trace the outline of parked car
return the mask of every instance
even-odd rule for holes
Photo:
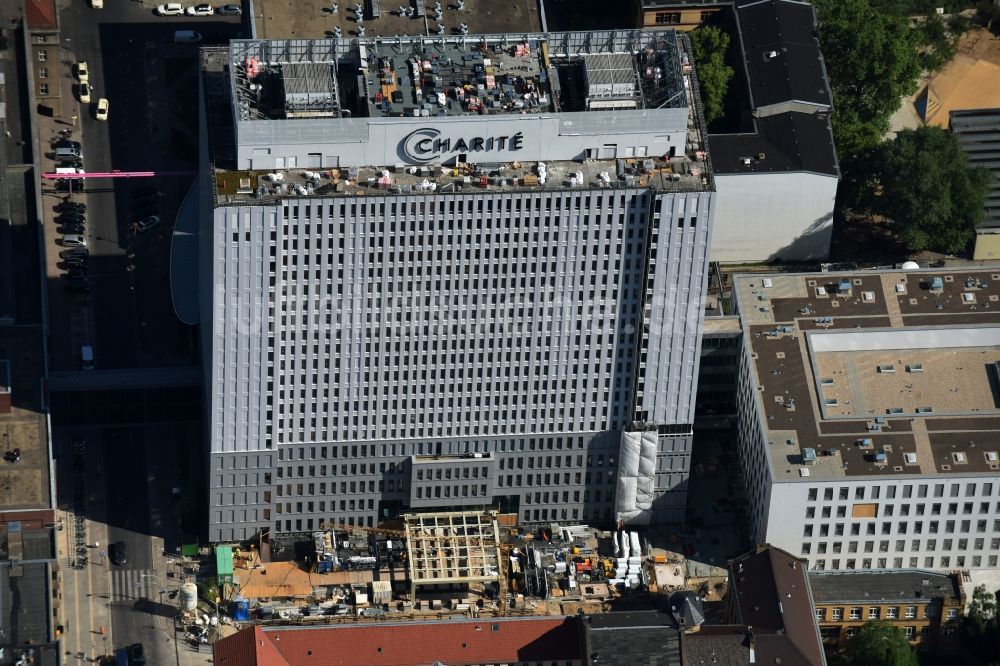
[[[215,13],[215,9],[211,5],[202,3],[186,8],[187,15],[192,16],[211,16]]]
[[[173,16],[182,15],[184,12],[184,6],[180,3],[166,3],[157,7],[156,13],[161,16]]]
[[[77,78],[81,84],[89,83],[89,72],[88,65],[87,61],[81,61],[83,60],[77,62],[76,67]]]
[[[109,101],[105,98],[100,98],[97,105],[95,116],[97,120],[104,121],[108,120],[109,106]]]
[[[84,234],[86,231],[85,227],[81,224],[73,223],[68,224],[62,224],[57,230],[58,232],[63,234],[80,235]]]
[[[83,247],[70,248],[70,249],[63,250],[59,253],[61,258],[74,257],[89,257],[89,250]]]
[[[237,4],[228,4],[217,8],[216,11],[217,14],[225,16],[234,15],[241,15],[242,11],[241,6]]]
[[[54,207],[54,210],[58,212],[71,212],[82,213],[86,211],[86,205],[80,202],[64,201]]]
[[[57,169],[66,168],[78,169],[82,169],[83,165],[82,159],[78,158],[66,158],[59,161],[56,166]]]
[[[124,541],[118,541],[113,543],[111,549],[111,558],[113,563],[120,566],[127,564],[127,547]]]
[[[155,227],[160,221],[160,217],[157,215],[151,215],[139,221],[136,226],[138,232],[145,232]]]
[[[85,216],[80,213],[65,213],[56,218],[56,223],[61,225],[64,224],[78,224],[82,225],[85,224],[86,220]]]
[[[91,103],[91,89],[89,83],[81,83],[79,87],[79,101],[82,103]]]

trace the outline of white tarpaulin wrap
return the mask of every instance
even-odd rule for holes
[[[625,522],[631,524],[650,524],[652,517],[652,504],[654,496],[656,462],[658,447],[658,436],[656,431],[623,432],[618,474],[616,514]]]

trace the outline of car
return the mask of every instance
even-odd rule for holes
[[[79,87],[79,101],[82,103],[90,103],[91,99],[91,88],[89,83],[81,83]]]
[[[63,266],[69,269],[81,269],[86,270],[89,266],[89,261],[82,258],[71,257],[63,260]]]
[[[11,464],[16,463],[20,461],[21,457],[21,453],[19,447],[11,450],[6,451],[3,456],[4,460]]]
[[[127,653],[129,662],[129,666],[144,666],[145,662],[143,648],[142,644],[138,643],[127,646]]]
[[[173,16],[182,15],[184,12],[184,6],[180,3],[167,3],[157,6],[156,13],[161,16]]]
[[[83,167],[83,163],[82,159],[78,158],[63,158],[57,163],[56,168],[59,169],[69,168],[76,169],[80,169]]]
[[[89,250],[80,246],[79,248],[72,248],[61,251],[59,256],[62,258],[73,257],[89,257]]]
[[[103,0],[90,0],[91,7],[97,9],[102,9],[103,7]]]
[[[60,233],[65,234],[74,234],[81,235],[86,232],[84,225],[76,223],[71,223],[67,224],[63,224],[56,230]]]
[[[136,223],[136,228],[138,232],[144,232],[149,230],[159,224],[161,218],[157,215],[153,215],[145,218]]]
[[[89,70],[87,61],[82,60],[77,62],[76,67],[77,78],[81,84],[89,83]]]
[[[67,212],[84,213],[86,210],[86,205],[80,202],[65,201],[55,206],[54,210],[58,212]]]
[[[56,142],[55,146],[58,150],[60,148],[68,149],[78,154],[82,154],[81,153],[82,146],[80,142],[67,139],[61,139]]]
[[[236,15],[241,15],[242,9],[240,5],[236,4],[228,4],[217,8],[216,11],[217,14],[225,16]]]
[[[83,225],[86,221],[85,215],[78,213],[64,213],[56,219],[56,224],[78,224]]]
[[[127,564],[127,547],[124,541],[115,541],[111,547],[111,559],[114,564],[121,566]]]
[[[209,4],[199,4],[186,8],[186,14],[190,16],[213,16],[216,10]]]
[[[95,115],[96,119],[101,121],[105,121],[108,119],[109,107],[109,101],[105,98],[100,98],[97,104]]]

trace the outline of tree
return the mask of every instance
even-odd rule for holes
[[[976,226],[982,219],[991,175],[986,168],[969,166],[956,137],[946,130],[935,127],[922,127],[915,130],[903,130],[892,140],[884,143],[874,154],[872,169],[874,180],[869,204],[872,210],[892,220],[895,224],[904,245],[911,251],[931,250],[952,253],[963,251],[972,239]]]
[[[730,41],[729,34],[713,26],[701,26],[691,33],[691,40],[704,111],[706,124],[710,124],[724,115],[724,103],[729,83],[734,74],[733,68],[726,64],[726,55]]]
[[[939,70],[953,58],[957,50],[958,38],[962,33],[951,31],[941,16],[932,12],[919,20],[914,28],[919,46],[918,56],[922,69],[931,72]],[[954,23],[960,27],[960,21],[954,21]]]
[[[918,661],[905,636],[900,628],[885,622],[871,621],[861,627],[856,634],[847,641],[844,650],[834,663],[838,666],[871,666],[877,664],[881,666],[918,666]]]
[[[998,609],[996,594],[988,592],[984,585],[978,585],[974,590],[967,614],[964,619],[962,630],[964,639],[963,644],[967,646],[969,651],[983,661],[996,661],[1000,655],[1000,618],[997,613]]]
[[[902,98],[915,92],[920,71],[916,37],[905,18],[894,13],[875,11],[867,0],[817,0],[820,41],[834,98],[833,126],[836,145],[841,156],[850,156],[877,145],[889,128],[889,117],[899,108]]]

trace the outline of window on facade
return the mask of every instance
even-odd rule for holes
[[[887,616],[886,614],[887,619],[897,619],[898,617],[899,607],[888,607],[887,610]]]
[[[655,15],[655,23],[659,25],[668,24],[678,24],[681,20],[681,12],[657,12]]]
[[[824,621],[826,616],[826,610],[823,608],[815,608],[815,616],[817,621]]]
[[[862,611],[861,607],[851,607],[850,612],[849,619],[861,619],[861,611]]]
[[[842,620],[843,616],[843,608],[832,608],[832,620]]]
[[[880,615],[880,607],[869,607],[868,619],[879,619]]]
[[[906,607],[905,616],[908,619],[916,617],[916,608],[917,607],[913,606]]]
[[[48,95],[49,93],[49,87],[47,83],[40,83],[39,86],[39,91],[40,95]]]

